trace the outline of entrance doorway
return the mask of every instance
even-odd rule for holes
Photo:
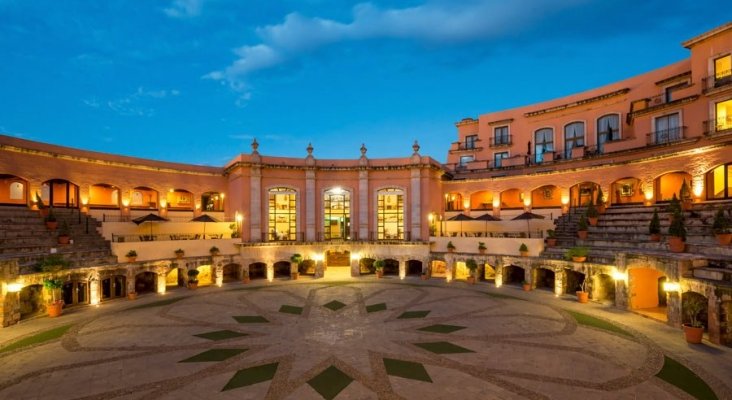
[[[667,321],[666,294],[662,290],[661,283],[665,281],[665,277],[662,272],[654,269],[646,268],[631,268],[628,272],[629,277],[630,299],[630,305],[632,310],[639,313],[661,321]]]
[[[555,272],[551,270],[544,268],[536,268],[535,271],[535,285],[537,289],[545,289],[553,292],[555,287]]]
[[[512,265],[504,267],[503,274],[503,284],[521,285],[524,280],[525,280],[525,276],[524,269],[520,267]]]

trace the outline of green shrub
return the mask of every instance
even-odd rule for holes
[[[596,218],[599,216],[599,212],[593,203],[594,202],[588,202],[586,213],[588,218]]]
[[[383,270],[385,264],[384,260],[378,260],[374,262],[373,267],[378,271]]]
[[[679,237],[685,241],[687,233],[684,222],[684,218],[681,212],[675,212],[672,216],[671,223],[669,229],[669,236]]]
[[[587,231],[588,227],[587,219],[586,218],[584,214],[582,215],[581,215],[580,219],[577,225],[578,232],[579,231]]]
[[[522,252],[528,252],[528,248],[526,244],[524,243],[522,243],[519,248],[519,251]]]
[[[197,277],[199,274],[201,272],[196,269],[192,269],[187,271],[188,279],[189,277],[189,282],[193,283],[197,283],[198,281]]]
[[[723,209],[719,209],[715,215],[713,225],[713,229],[714,233],[719,234],[723,234],[730,233],[730,220],[725,213]]]
[[[487,250],[487,248],[484,242],[479,242],[478,247],[479,250]]]
[[[35,269],[40,272],[51,273],[59,271],[70,267],[71,263],[70,261],[64,259],[61,255],[57,254],[53,254],[43,258],[36,264]]]
[[[137,257],[138,255],[135,250],[131,250],[126,253],[126,257]]]
[[[651,220],[649,224],[649,234],[660,234],[661,232],[660,220],[656,209],[654,209],[654,212]]]
[[[587,257],[589,250],[587,247],[575,246],[577,247],[568,248],[570,249],[566,250],[564,255],[566,260],[571,260],[575,257]]]
[[[466,260],[466,266],[471,272],[472,273],[476,271],[478,267],[477,263],[473,258]]]

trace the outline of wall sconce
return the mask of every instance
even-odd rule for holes
[[[569,196],[565,195],[562,195],[561,198],[561,204],[566,206],[567,205],[569,204],[570,200]]]
[[[525,207],[529,207],[531,204],[531,199],[527,197],[528,198],[524,198],[523,203]]]
[[[494,208],[496,208],[500,207],[500,199],[496,197],[494,197],[492,203]]]
[[[88,204],[88,200],[90,200],[86,197],[81,197],[81,203],[84,207],[85,206]]]
[[[315,253],[312,257],[313,260],[317,262],[321,262],[324,261],[324,255],[321,253]]]
[[[201,203],[199,203],[197,202],[195,206],[196,210],[200,210],[201,208]]]
[[[627,273],[621,272],[616,269],[613,269],[611,273],[612,278],[616,281],[621,281],[619,280],[626,281],[627,281],[628,275],[627,277]]]
[[[434,213],[429,213],[428,216],[428,220],[431,224],[434,220]]]
[[[237,211],[236,214],[235,219],[237,223],[241,223],[243,220],[243,215],[241,214]]]
[[[225,193],[220,193],[221,200],[223,201],[225,196]]]
[[[167,201],[165,200],[161,200],[160,203],[160,207],[162,208],[166,208],[167,204]]]
[[[692,190],[694,197],[699,198],[702,196],[704,188],[702,182],[699,181],[694,183],[693,190]]]
[[[465,210],[468,210],[470,207],[470,201],[468,200],[463,200],[463,206]]]
[[[17,293],[21,291],[23,287],[23,285],[22,283],[14,282],[12,283],[8,283],[7,286],[7,292],[12,293]]]
[[[680,284],[677,282],[664,282],[663,285],[663,290],[667,292],[679,292],[681,289]]]
[[[361,257],[360,253],[352,253],[350,257],[351,259],[351,261],[358,261],[362,258]]]
[[[122,204],[124,208],[129,207],[130,203],[130,200],[127,198],[123,198],[122,200]]]
[[[647,190],[644,192],[644,196],[645,200],[650,201],[653,199],[654,194],[652,190]]]

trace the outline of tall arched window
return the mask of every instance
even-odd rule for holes
[[[535,154],[534,159],[537,164],[543,162],[543,156],[545,152],[554,152],[553,139],[553,128],[544,128],[536,131],[535,134],[535,141],[534,150]]]
[[[404,240],[404,190],[397,188],[380,189],[377,193],[377,240]]]
[[[585,147],[585,126],[583,122],[575,122],[566,125],[564,129],[564,158],[568,159],[572,158],[572,148]]]
[[[0,204],[24,205],[27,203],[26,199],[27,185],[26,181],[13,175],[0,174]]]
[[[604,150],[603,147],[606,142],[620,139],[620,122],[618,114],[610,114],[598,118],[596,130],[597,134],[598,152],[603,154]]]
[[[343,239],[350,239],[350,193],[340,187],[336,187],[325,191],[323,199],[324,221],[324,240]]]
[[[297,194],[294,189],[283,187],[271,188],[268,193],[268,239],[271,241],[293,241],[297,240]]]

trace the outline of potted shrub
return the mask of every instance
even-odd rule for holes
[[[378,278],[382,278],[383,276],[383,270],[385,263],[383,260],[376,260],[373,265],[375,269],[377,277]]]
[[[598,186],[598,189],[596,199],[597,210],[600,214],[604,213],[606,209],[606,205],[604,199],[604,195],[601,187]]]
[[[526,244],[524,243],[522,243],[519,248],[519,252],[522,258],[523,257],[528,257],[528,248]]]
[[[180,249],[175,250],[175,252],[174,252],[177,258],[183,258],[183,257],[185,253],[183,249],[179,248]]]
[[[294,253],[290,258],[291,264],[291,279],[296,280],[299,278],[299,268],[303,260],[303,256],[302,255],[298,253]]]
[[[50,210],[46,207],[40,195],[36,192],[35,197],[36,204],[39,211],[40,216],[44,217],[44,218],[48,216],[50,214]]]
[[[469,271],[469,275],[467,279],[468,284],[474,285],[475,283],[475,274],[478,268],[477,262],[473,259],[472,258],[467,260],[466,261],[466,267]]]
[[[62,298],[57,300],[56,295],[58,291],[63,287],[63,280],[56,278],[45,278],[43,281],[43,286],[51,292],[52,300],[47,306],[48,317],[57,317],[61,315],[62,312],[63,302]]]
[[[669,235],[668,240],[670,251],[675,253],[679,253],[684,252],[685,248],[686,232],[683,216],[680,211],[673,214],[671,224],[669,228]]]
[[[557,240],[555,230],[550,229],[546,231],[547,234],[546,243],[548,247],[555,247],[557,243]]]
[[[685,179],[684,179],[679,193],[679,197],[682,205],[682,209],[685,211],[690,211],[692,207],[692,199],[690,190],[688,185]]]
[[[212,246],[209,250],[211,256],[218,256],[220,252],[219,248],[215,246]]]
[[[60,244],[69,244],[70,242],[70,231],[68,223],[64,220],[59,231],[57,240],[59,245]]]
[[[479,254],[485,254],[487,250],[487,248],[484,242],[479,242],[478,246]]]
[[[529,291],[531,290],[531,286],[530,282],[524,280],[523,282],[522,280],[522,289],[525,291]]]
[[[447,246],[446,245],[448,252],[450,252],[451,253],[455,251],[456,247],[454,245],[451,241],[448,241]]]
[[[127,296],[129,300],[136,300],[137,296],[137,293],[133,291],[128,293]]]
[[[586,240],[588,236],[588,226],[586,218],[584,214],[582,214],[579,221],[577,225],[577,232],[578,238],[582,240]]]
[[[698,344],[702,342],[702,340],[704,329],[703,325],[699,319],[699,315],[707,306],[701,298],[694,296],[690,296],[682,305],[683,311],[689,318],[689,324],[683,324],[683,328],[686,341],[689,343]]]
[[[574,262],[585,262],[589,251],[588,247],[575,246],[565,251],[565,259],[570,260]]]
[[[589,278],[587,275],[580,286],[580,290],[576,291],[576,295],[579,303],[588,303],[589,299],[589,292],[587,291],[587,287],[589,279]]]
[[[729,218],[725,213],[723,209],[719,209],[715,215],[713,223],[713,231],[720,245],[729,245],[732,240],[732,232],[731,223]]]
[[[249,274],[249,270],[247,269],[243,271],[242,282],[245,284],[249,284],[251,280]]]
[[[188,279],[188,287],[191,291],[197,289],[198,283],[197,275],[198,277],[199,273],[200,272],[196,269],[192,269],[187,271]]]
[[[683,212],[681,204],[679,200],[676,195],[674,193],[672,198],[669,202],[667,208],[666,206],[666,210],[669,214],[669,221],[673,220],[673,215],[677,213],[681,213]]]
[[[127,262],[130,263],[132,263],[136,261],[137,256],[138,256],[135,250],[131,250],[126,253]]]
[[[56,230],[58,225],[58,222],[55,216],[52,211],[51,209],[48,214],[45,218],[45,224],[47,228],[48,229],[52,231]]]
[[[649,224],[649,232],[651,241],[655,242],[659,242],[661,238],[661,231],[660,220],[656,209],[655,209],[651,220]]]
[[[599,217],[599,213],[597,209],[594,205],[593,202],[589,202],[587,208],[586,212],[587,218],[588,221],[590,226],[596,226],[598,222]]]

